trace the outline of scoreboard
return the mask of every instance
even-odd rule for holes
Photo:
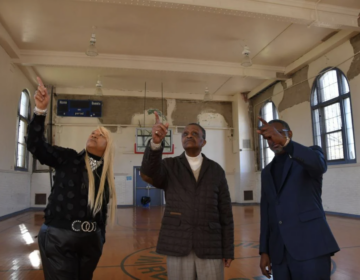
[[[72,117],[102,117],[102,101],[88,100],[70,100],[61,99],[57,100],[57,116]]]

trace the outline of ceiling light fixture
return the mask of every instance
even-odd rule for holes
[[[212,94],[210,93],[207,87],[206,86],[205,91],[204,100],[203,98],[204,102],[211,101],[213,98]]]
[[[100,77],[99,75],[96,85],[95,95],[98,96],[103,96],[102,85],[101,80],[100,82]]]
[[[97,56],[98,54],[98,53],[97,49],[95,45],[96,41],[96,35],[94,34],[92,34],[90,40],[90,44],[87,49],[85,53],[88,56]]]
[[[93,34],[92,34],[90,39],[90,43],[85,53],[88,56],[97,56],[98,54],[98,53],[97,49],[95,45],[96,41],[96,36],[95,31],[96,27],[95,26],[91,27],[93,28]]]
[[[243,58],[241,62],[241,66],[245,67],[249,67],[252,66],[252,62],[250,56],[249,56],[251,52],[250,51],[249,47],[246,45],[245,44],[242,54],[243,54]]]

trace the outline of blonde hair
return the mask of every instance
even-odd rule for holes
[[[97,129],[103,134],[107,141],[106,149],[105,149],[103,157],[103,166],[98,193],[95,199],[95,188],[94,177],[93,172],[90,166],[89,157],[87,153],[85,159],[89,182],[88,191],[88,204],[93,213],[93,217],[100,211],[102,207],[105,187],[105,180],[107,179],[109,187],[109,194],[110,202],[109,213],[110,221],[111,225],[114,225],[115,219],[115,215],[117,206],[115,185],[113,168],[114,156],[113,140],[111,136],[111,132],[104,127],[98,127]]]

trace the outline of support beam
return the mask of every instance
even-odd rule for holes
[[[39,76],[36,72],[33,67],[29,66],[27,67],[20,65],[19,64],[19,68],[29,81],[33,84],[36,89],[38,85],[37,79],[35,79]]]
[[[9,56],[11,58],[15,59],[19,58],[19,50],[17,46],[9,34],[0,22],[0,45],[5,51]]]
[[[294,73],[298,70],[307,65],[318,58],[345,42],[358,33],[353,31],[347,30],[342,30],[333,36],[310,51],[292,63],[285,68],[285,75]]]
[[[56,93],[59,94],[85,95],[92,95],[94,92],[94,88],[76,88],[60,87],[56,87]],[[103,92],[104,96],[127,96],[144,98],[144,91],[132,91],[114,90],[103,88]],[[200,101],[204,99],[204,94],[177,93],[176,94],[172,93],[168,93],[164,92],[163,97],[166,99],[175,99],[192,100],[196,100]],[[233,100],[233,96],[229,95],[214,95],[212,101],[227,101],[231,102]],[[161,98],[162,96],[161,92],[147,92],[146,97],[149,98]]]
[[[248,93],[247,98],[250,99],[266,88],[270,86],[276,82],[277,82],[277,79],[270,79],[265,81],[256,87]]]
[[[88,57],[83,53],[32,51],[20,51],[21,58],[13,60],[14,63],[20,64],[26,66],[44,65],[48,66],[91,67],[103,67],[108,68],[131,69],[147,70],[160,71],[168,71],[194,73],[214,74],[221,75],[247,77],[262,79],[271,79],[276,78],[278,72],[284,72],[284,67],[276,67],[256,65],[247,68],[241,67],[240,63],[232,63],[226,62],[171,58],[138,56],[120,55],[100,55],[97,57]]]

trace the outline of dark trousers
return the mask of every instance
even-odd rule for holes
[[[46,280],[91,280],[93,276],[93,273],[102,254],[102,247],[101,234],[100,230],[91,233],[85,232],[76,232],[69,230],[43,225],[40,230],[38,237],[39,246],[44,274]]]
[[[298,261],[291,257],[291,256],[285,248],[283,260],[280,264],[272,264],[273,279],[276,280],[330,280],[331,268],[331,256],[327,255],[308,260],[302,261]]]

